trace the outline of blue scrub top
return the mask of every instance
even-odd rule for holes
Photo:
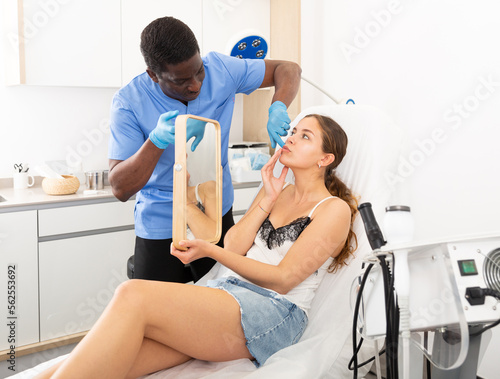
[[[234,198],[234,192],[228,164],[228,141],[236,93],[248,94],[259,88],[264,79],[265,65],[264,60],[253,60],[239,59],[212,52],[202,59],[206,74],[198,97],[186,105],[165,95],[157,83],[153,82],[146,72],[142,73],[115,94],[112,102],[108,159],[125,160],[135,154],[148,138],[150,132],[156,127],[159,116],[167,111],[178,110],[180,114],[192,114],[217,120],[221,127],[221,162],[223,170],[223,198],[222,213],[225,214],[231,208]],[[138,237],[149,239],[166,239],[172,237],[173,165],[175,161],[175,146],[169,145],[163,153],[148,182],[136,196],[135,215],[135,230]]]

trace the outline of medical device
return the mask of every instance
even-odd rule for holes
[[[248,30],[240,33],[229,41],[226,50],[230,56],[242,59],[264,59],[269,53],[269,45],[266,38],[258,31],[252,30]],[[337,104],[343,103],[322,87],[317,84],[303,75],[300,78],[321,92]],[[355,104],[354,99],[349,99],[344,103],[349,104]]]
[[[267,40],[259,31],[253,30],[247,30],[240,33],[229,41],[226,49],[229,55],[241,59],[264,59],[268,54],[269,46]]]
[[[397,378],[401,371],[405,379],[423,368],[422,360],[418,360],[418,348],[433,366],[427,370],[434,378],[471,378],[476,376],[482,332],[500,323],[500,235],[477,236],[453,240],[424,243],[404,243],[393,245],[386,244],[373,214],[369,203],[363,203],[359,208],[370,244],[373,250],[372,254],[365,258],[365,272],[353,283],[353,292],[355,296],[353,332],[353,345],[357,346],[356,331],[365,339],[386,338],[387,378]],[[403,370],[399,370],[398,361],[402,351],[403,355]],[[358,365],[354,354],[351,364]],[[407,304],[401,304],[407,292]],[[399,345],[399,340],[403,340],[403,349]],[[398,284],[398,279],[404,282]]]

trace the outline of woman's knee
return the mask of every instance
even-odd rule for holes
[[[142,307],[142,303],[144,299],[146,291],[146,284],[144,280],[136,279],[132,279],[124,282],[119,285],[116,289],[114,295],[114,301],[122,303],[126,303],[130,306]]]

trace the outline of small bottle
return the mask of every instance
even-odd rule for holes
[[[386,213],[384,219],[384,232],[386,240],[390,244],[399,244],[409,242],[413,240],[414,228],[414,221],[409,206],[400,205],[386,206]]]

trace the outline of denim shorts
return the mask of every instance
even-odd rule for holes
[[[245,336],[247,349],[255,359],[255,364],[258,368],[274,353],[299,341],[308,323],[307,315],[303,310],[280,294],[238,279],[235,276],[208,281],[206,286],[224,290],[233,296],[240,305],[241,323]]]

